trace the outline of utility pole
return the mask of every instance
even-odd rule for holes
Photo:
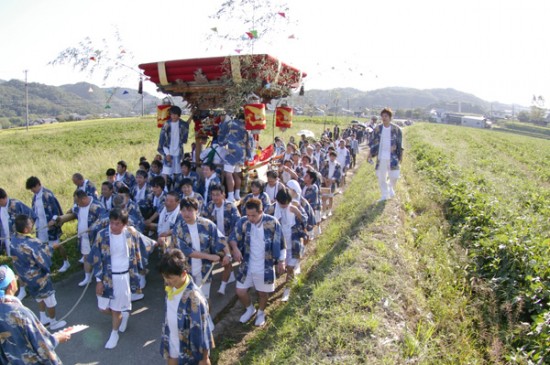
[[[26,110],[26,129],[28,132],[29,124],[29,117],[28,98],[28,85],[27,78],[28,70],[24,70],[25,76],[25,92]]]

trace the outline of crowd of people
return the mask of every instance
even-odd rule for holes
[[[236,282],[236,295],[245,308],[239,322],[246,323],[254,318],[255,326],[263,326],[266,321],[265,309],[277,277],[285,276],[285,288],[281,300],[288,302],[294,278],[299,272],[306,244],[321,234],[321,222],[332,215],[333,196],[345,185],[348,170],[356,166],[356,158],[362,145],[367,143],[370,157],[377,157],[377,171],[383,200],[392,198],[402,156],[401,130],[391,122],[392,111],[385,108],[381,114],[383,123],[375,126],[370,133],[356,126],[325,130],[318,141],[302,135],[297,143],[292,139],[286,143],[278,136],[274,141],[274,154],[264,181],[257,178],[249,182],[250,194],[241,193],[244,179],[242,169],[250,147],[243,120],[228,117],[220,126],[218,137],[200,155],[197,164],[193,153],[183,153],[190,127],[181,118],[181,109],[173,105],[170,110],[170,119],[161,130],[157,154],[150,164],[145,157],[139,160],[139,171],[132,175],[125,160],[118,161],[116,169],[108,169],[99,190],[79,172],[72,175],[74,204],[68,211],[63,211],[53,192],[44,186],[37,176],[27,178],[26,188],[34,193],[30,207],[8,195],[4,189],[0,188],[0,239],[5,254],[13,258],[13,270],[6,266],[0,267],[0,333],[9,333],[1,342],[0,360],[4,363],[19,359],[23,364],[56,363],[55,345],[70,338],[70,328],[63,330],[67,323],[57,319],[55,309],[57,303],[51,278],[52,252],[57,252],[63,263],[56,271],[64,272],[71,266],[60,238],[62,224],[76,219],[78,244],[85,276],[78,286],[85,287],[94,281],[99,311],[112,316],[112,329],[104,348],[114,349],[127,326],[132,302],[144,298],[149,257],[154,250],[161,254],[160,269],[166,285],[166,312],[160,351],[170,364],[185,363],[209,364],[209,351],[214,345],[212,333],[214,326],[209,314],[209,305],[213,267],[217,262],[224,268],[218,294],[224,295],[229,284]],[[28,294],[39,303],[39,317],[22,305],[20,300]],[[259,302],[256,310],[249,293],[250,287],[256,290]],[[60,331],[51,336],[44,326]],[[239,262],[235,274],[233,262]]]

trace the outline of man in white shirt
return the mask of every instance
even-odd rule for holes
[[[100,201],[102,205],[107,212],[111,210],[113,207],[113,199],[114,189],[113,184],[107,181],[106,181],[102,183]]]
[[[173,233],[173,228],[179,215],[180,209],[179,211],[180,198],[178,193],[173,191],[166,194],[166,197],[164,207],[161,211],[158,222],[157,229],[158,242],[162,248],[167,244],[168,244]]]
[[[189,128],[189,124],[181,120],[182,109],[177,106],[171,106],[169,110],[170,116],[170,120],[164,124],[161,130],[159,139],[158,152],[164,157],[162,174],[165,178],[181,173],[181,163],[184,153],[184,144],[187,143]]]
[[[63,215],[62,209],[58,201],[53,192],[42,186],[40,180],[34,176],[30,176],[26,182],[26,188],[34,193],[32,204],[33,209],[38,219],[35,222],[37,230],[36,235],[41,242],[46,243],[60,254],[63,260],[63,266],[57,270],[63,272],[67,271],[70,266],[67,254],[63,246],[59,245],[59,241],[62,232],[60,227],[56,223],[57,217]]]
[[[396,183],[400,176],[400,172],[399,165],[402,159],[402,133],[400,128],[391,122],[393,113],[390,108],[386,108],[381,111],[381,116],[383,123],[375,127],[370,145],[369,162],[373,156],[377,156],[376,171],[381,192],[381,201],[392,198],[396,195],[394,190]]]
[[[230,244],[233,251],[233,259],[241,263],[237,277],[237,296],[246,309],[240,320],[241,324],[248,322],[256,312],[248,293],[249,288],[254,287],[258,293],[259,299],[259,309],[256,317],[255,326],[261,326],[265,325],[265,310],[270,293],[275,291],[275,265],[280,275],[285,272],[286,246],[281,226],[275,217],[263,213],[262,203],[259,199],[251,198],[246,202],[245,207],[246,216],[241,218],[237,223],[230,237]]]
[[[132,307],[131,302],[132,292],[136,292],[139,287],[139,277],[138,272],[144,269],[140,247],[143,242],[143,236],[132,227],[128,227],[128,212],[119,208],[113,208],[109,214],[109,227],[100,231],[96,237],[96,241],[90,254],[92,258],[94,273],[96,280],[96,292],[99,310],[112,316],[112,329],[109,339],[105,345],[105,349],[113,349],[117,345],[119,338],[119,332],[125,332]]]
[[[191,275],[196,285],[200,287],[206,299],[209,299],[210,291],[210,285],[212,280],[211,269],[212,265],[222,260],[222,265],[227,265],[230,261],[231,257],[226,242],[225,236],[221,234],[213,222],[205,218],[198,216],[198,201],[194,198],[183,198],[180,204],[180,213],[183,219],[179,221],[175,228],[177,243],[177,248],[181,249],[189,261],[191,269]]]

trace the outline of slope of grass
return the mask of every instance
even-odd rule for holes
[[[444,240],[446,227],[438,228],[443,218],[440,207],[422,192],[423,182],[412,176],[410,161],[403,166],[408,178],[399,187],[398,200],[376,204],[379,193],[372,166],[364,164],[356,173],[332,219],[310,255],[302,264],[303,272],[288,303],[273,302],[268,308],[270,321],[265,329],[253,331],[242,340],[238,361],[231,348],[235,344],[221,345],[214,357],[222,364],[276,364],[280,363],[309,364],[336,363],[340,364],[469,363],[483,363],[483,350],[478,348],[472,324],[473,317],[468,317],[468,296],[464,294],[464,277],[456,272],[457,255],[454,247]]]

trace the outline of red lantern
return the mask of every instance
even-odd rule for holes
[[[254,134],[258,134],[262,130],[266,129],[266,119],[265,104],[259,103],[261,104],[247,104],[244,106],[245,124],[245,129],[250,131]]]
[[[280,128],[283,132],[288,128],[292,128],[292,123],[293,109],[290,107],[288,107],[281,106],[276,108],[276,127]]]
[[[157,126],[158,128],[162,128],[166,122],[170,119],[170,115],[169,110],[171,106],[172,105],[158,105],[157,108]]]

